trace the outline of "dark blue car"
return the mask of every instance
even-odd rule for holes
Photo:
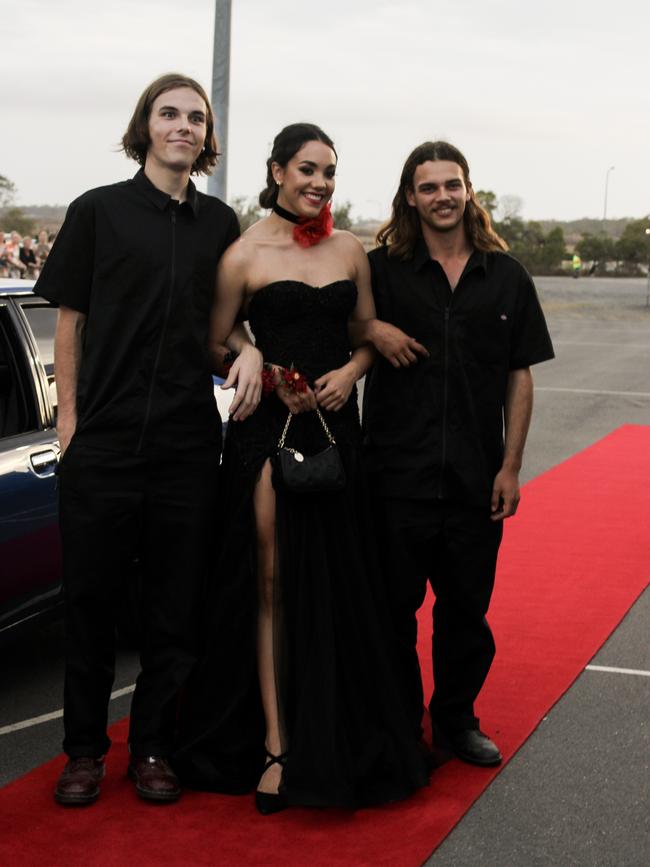
[[[59,448],[55,428],[56,396],[53,374],[53,342],[57,311],[45,301],[33,296],[31,281],[0,279],[0,639],[16,631],[19,627],[57,612],[61,604],[61,556],[57,522],[56,469],[59,458]]]

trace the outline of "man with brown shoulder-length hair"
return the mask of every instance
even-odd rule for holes
[[[493,766],[502,760],[497,746],[480,730],[473,706],[493,661],[495,646],[486,618],[492,590],[504,519],[515,514],[519,498],[519,474],[534,400],[530,365],[552,358],[553,349],[531,277],[509,253],[474,194],[466,160],[457,148],[440,141],[423,143],[406,160],[388,224],[378,234],[379,247],[369,254],[378,319],[369,324],[367,335],[382,355],[367,377],[364,398],[365,453],[388,548],[389,591],[397,635],[398,653],[414,727],[421,727],[423,693],[416,649],[416,613],[423,601],[428,578],[435,593],[433,642],[434,692],[429,705],[435,738],[467,762]]]
[[[131,180],[87,191],[71,204],[34,291],[59,306],[55,353],[60,447],[60,521],[63,545],[66,640],[63,746],[69,760],[56,786],[55,799],[63,805],[86,805],[97,800],[108,748],[107,711],[114,675],[114,612],[136,559],[142,574],[141,666],[131,707],[129,772],[140,796],[152,801],[173,801],[180,795],[179,783],[167,760],[172,747],[178,695],[196,659],[198,614],[214,529],[211,522],[221,441],[221,423],[214,399],[209,352],[209,320],[218,260],[240,231],[234,211],[218,199],[197,192],[190,175],[210,173],[218,158],[213,115],[205,90],[192,79],[177,73],[159,77],[142,93],[123,139],[123,150],[142,167]],[[260,355],[238,331],[230,348],[241,351],[228,380],[238,384],[232,418],[244,418],[252,412],[260,396]]]

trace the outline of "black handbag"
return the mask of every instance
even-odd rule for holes
[[[346,475],[336,443],[319,409],[315,409],[330,445],[322,451],[310,456],[304,455],[296,449],[285,446],[286,437],[293,415],[289,413],[285,426],[279,441],[273,465],[274,473],[274,483],[293,493],[311,493],[342,490],[346,483]]]

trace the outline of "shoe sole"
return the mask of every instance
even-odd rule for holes
[[[140,785],[137,779],[135,772],[129,767],[127,772],[128,776],[135,784],[136,791],[140,798],[149,801],[160,803],[169,803],[177,801],[180,797],[181,793],[180,789],[175,792],[166,793],[158,792],[148,789]]]
[[[57,803],[63,806],[87,806],[93,804],[98,798],[100,793],[99,788],[92,795],[86,796],[81,796],[61,795],[56,792],[54,794],[54,798]]]
[[[502,763],[502,756],[499,755],[498,758],[486,760],[481,760],[473,756],[452,750],[450,751],[458,758],[466,763],[481,767],[496,767]]]

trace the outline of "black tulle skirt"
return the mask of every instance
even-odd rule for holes
[[[391,630],[361,470],[356,403],[353,410],[326,416],[339,444],[347,475],[347,487],[340,492],[293,495],[276,490],[276,564],[274,580],[274,657],[282,733],[288,755],[281,786],[291,805],[356,807],[401,799],[428,782],[427,765],[414,733],[409,727],[391,657]],[[287,414],[277,398],[270,398],[246,422],[230,425],[222,468],[218,552],[204,610],[204,652],[181,705],[179,746],[174,763],[186,784],[203,789],[234,793],[248,791],[256,785],[263,768],[265,729],[257,676],[256,643],[257,595],[255,526],[252,501],[254,487],[265,460],[272,454]],[[315,413],[292,421],[296,443],[306,452],[324,448]]]

